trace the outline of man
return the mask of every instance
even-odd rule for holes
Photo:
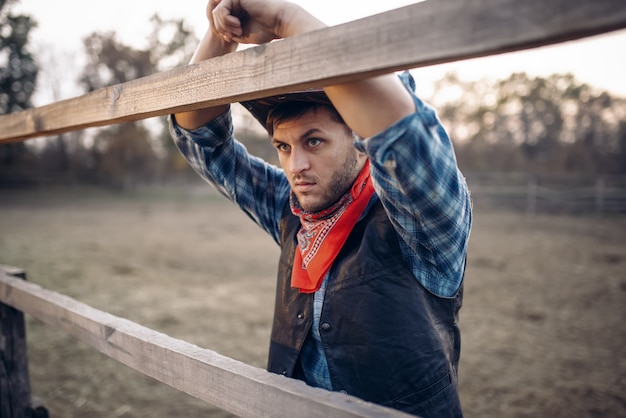
[[[268,232],[281,247],[276,304],[267,369],[330,390],[344,392],[370,401],[426,417],[462,416],[457,390],[457,373],[460,345],[457,317],[461,303],[466,251],[471,222],[470,196],[463,177],[457,167],[451,142],[432,110],[413,95],[412,80],[407,72],[400,77],[392,75],[244,103],[248,110],[264,124],[278,153],[280,169],[248,154],[243,146],[233,139],[228,105],[177,114],[170,119],[173,139],[192,167]],[[262,43],[325,27],[322,23],[295,4],[282,1],[237,0],[210,0],[206,10],[210,27],[194,54],[193,62],[233,52],[239,43]]]

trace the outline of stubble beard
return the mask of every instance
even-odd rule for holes
[[[296,195],[300,205],[306,212],[318,212],[330,207],[342,197],[351,187],[358,175],[356,169],[358,161],[356,152],[349,152],[344,161],[331,177],[331,181],[318,200],[309,204],[305,203]]]

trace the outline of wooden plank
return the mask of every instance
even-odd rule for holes
[[[307,386],[303,382],[283,377],[229,358],[212,351],[170,337],[127,320],[96,309],[68,297],[7,275],[0,271],[0,301],[33,316],[54,327],[61,329],[109,356],[137,370],[162,382],[241,417],[288,417],[293,416],[317,418],[380,417],[410,417],[401,412],[362,401],[356,398]]]
[[[5,304],[0,302],[0,417],[13,418],[21,418],[31,415],[30,394],[30,388],[25,325],[23,313]],[[18,269],[0,265],[0,270],[8,277],[15,273],[14,277],[21,277],[13,280],[21,280],[26,279],[23,270]],[[6,270],[1,270],[4,266]]]
[[[141,119],[186,110],[256,98],[300,88],[325,85],[398,70],[535,47],[611,31],[626,27],[626,2],[622,0],[439,0],[427,1],[341,25],[241,51],[194,65],[179,68],[99,90],[84,96],[0,117],[0,143],[15,141],[90,127]]]

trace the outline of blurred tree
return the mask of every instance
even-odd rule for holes
[[[11,7],[15,0],[0,0],[0,115],[25,109],[31,106],[30,100],[33,93],[38,71],[33,57],[28,49],[29,33],[36,26],[36,22],[28,15],[15,15],[11,13]],[[0,145],[0,170],[5,174],[1,177],[7,178],[24,177],[26,163],[34,163],[34,157],[28,150],[23,142],[11,144]],[[10,176],[7,171],[13,171]]]
[[[87,181],[84,176],[77,176],[76,169],[84,164],[77,157],[85,145],[84,138],[85,130],[77,130],[49,137],[40,138],[30,143],[36,143],[40,162],[41,171],[45,173],[47,181],[68,185]],[[72,52],[60,51],[49,45],[38,45],[36,52],[36,59],[40,68],[45,69],[39,73],[36,91],[36,96],[44,97],[47,102],[54,102],[62,100],[75,94],[75,86],[71,86],[65,81],[71,78],[70,73],[77,71],[72,65],[76,60],[76,54]]]
[[[31,30],[36,26],[36,22],[28,15],[14,15],[9,11],[14,0],[0,0],[0,114],[18,111],[30,107],[30,99],[33,93],[38,70],[32,55],[28,50],[28,38]]]
[[[152,19],[153,29],[148,41],[147,49],[141,50],[119,43],[114,32],[104,33],[93,33],[84,40],[85,49],[87,54],[87,64],[80,78],[80,82],[87,92],[136,79],[188,61],[192,52],[191,45],[198,43],[191,31],[186,28],[182,20],[163,20],[155,15]],[[139,180],[150,181],[158,177],[159,170],[158,165],[172,166],[167,156],[179,154],[172,152],[171,140],[167,138],[166,125],[163,117],[150,120],[123,124],[100,129],[94,139],[95,145],[91,150],[96,154],[90,159],[96,163],[94,169],[107,173],[106,177],[97,176],[105,183],[125,187],[136,184]]]
[[[109,129],[101,131],[96,136],[96,143],[101,144],[106,143],[106,151],[102,154],[97,175],[101,182],[119,189],[128,190],[143,182],[150,182],[155,178],[158,168],[156,159],[149,143],[146,139],[150,135],[140,123],[127,123],[114,126]]]
[[[148,49],[151,53],[150,57],[155,71],[166,71],[177,66],[183,65],[188,63],[196,48],[198,40],[190,29],[186,27],[183,19],[177,20],[163,20],[157,14],[150,19],[153,24],[153,28],[148,40]]]
[[[572,113],[570,123],[572,127],[570,136],[576,144],[580,144],[588,155],[594,162],[594,174],[612,174],[621,168],[615,165],[620,153],[620,125],[626,115],[624,101],[613,98],[606,92],[595,92],[589,85],[579,85],[568,90],[568,97],[577,111]],[[624,167],[621,167],[623,173]]]
[[[150,59],[150,51],[137,50],[117,42],[114,31],[107,33],[94,33],[84,39],[84,44],[88,62],[80,78],[80,82],[85,88],[89,92],[108,86],[129,81],[151,74],[154,68]]]
[[[522,72],[493,84],[485,81],[465,82],[460,80],[453,74],[448,74],[437,83],[433,100],[457,147],[459,163],[466,171],[529,171],[537,174],[549,172],[582,172],[590,174],[626,172],[626,167],[621,162],[620,122],[626,114],[626,100],[611,97],[607,92],[596,92],[591,87],[577,82],[572,74],[555,74],[548,77],[531,77]]]

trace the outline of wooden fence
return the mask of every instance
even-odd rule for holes
[[[527,173],[465,173],[471,190],[474,207],[504,209],[525,212],[530,215],[542,213],[595,214],[600,216],[618,214],[626,214],[626,176],[582,176],[552,175],[534,176]]]
[[[117,123],[267,96],[313,86],[324,86],[399,70],[535,47],[626,28],[626,2],[618,0],[431,0],[352,22],[246,50],[102,89],[86,95],[0,117],[0,144],[91,127]],[[301,382],[275,375],[165,335],[90,307],[68,297],[23,280],[23,270],[5,267],[0,270],[0,312],[3,321],[0,330],[0,415],[4,417],[38,416],[46,411],[30,407],[25,335],[23,313],[29,314],[76,337],[109,356],[160,381],[242,417],[269,417],[288,416],[311,417],[400,417],[406,414],[358,400],[350,396],[308,387]]]

